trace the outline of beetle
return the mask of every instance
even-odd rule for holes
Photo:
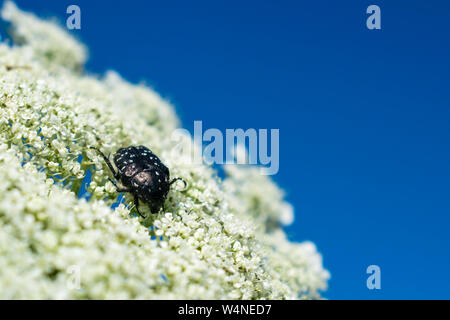
[[[114,167],[109,158],[104,155],[102,151],[94,147],[90,147],[90,149],[96,150],[102,157],[111,171],[114,177],[120,184],[120,186],[113,180],[109,178],[116,188],[117,192],[130,192],[133,196],[136,209],[138,213],[141,217],[145,218],[139,210],[139,200],[148,205],[152,213],[158,213],[164,206],[165,201],[171,185],[179,180],[183,181],[186,187],[186,183],[183,179],[178,177],[171,180],[169,170],[151,150],[144,146],[129,146],[117,150],[113,157]]]

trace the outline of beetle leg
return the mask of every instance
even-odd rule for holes
[[[109,159],[104,155],[102,151],[95,147],[91,147],[88,149],[92,149],[97,151],[102,157],[113,174],[114,178],[117,178],[115,179],[119,180],[119,176],[114,169]]]
[[[172,179],[169,183],[169,185],[171,185],[177,181],[179,180],[183,182],[184,184],[184,189],[185,187],[186,189],[187,185],[186,181],[179,177]]]
[[[131,192],[131,190],[126,188],[120,188],[114,180],[110,178],[108,178],[111,183],[114,183],[112,184],[116,187],[116,191],[120,193],[125,192]]]
[[[117,190],[118,188],[118,186],[116,182],[112,179],[108,177],[108,179],[116,188]]]
[[[142,215],[139,210],[139,201],[137,196],[135,194],[134,197],[134,201],[136,209],[140,217],[144,218],[146,217]]]

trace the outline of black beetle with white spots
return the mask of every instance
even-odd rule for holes
[[[144,217],[139,210],[139,200],[148,205],[152,213],[158,213],[162,207],[164,211],[164,204],[171,185],[178,180],[183,181],[186,187],[186,182],[180,178],[175,178],[171,180],[169,170],[151,150],[144,146],[130,146],[125,148],[121,148],[114,154],[113,159],[114,166],[108,158],[99,149],[92,147],[91,149],[98,151],[103,158],[118,183],[110,178],[110,180],[116,188],[117,192],[130,192],[134,197],[134,201],[138,214],[142,217]]]

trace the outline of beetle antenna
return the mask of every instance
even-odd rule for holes
[[[91,147],[87,148],[89,149],[96,150],[101,156],[104,160],[108,167],[111,171],[114,177],[118,180],[119,180],[119,178],[118,174],[115,170],[110,161],[108,157],[106,157],[104,153],[99,149],[91,146]]]

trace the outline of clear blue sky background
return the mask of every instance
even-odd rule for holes
[[[299,241],[307,239],[316,243],[332,276],[325,297],[332,299],[450,298],[449,268],[450,264],[450,166],[450,79],[450,3],[446,1],[209,1],[87,1],[17,0],[19,6],[45,17],[56,16],[64,23],[68,4],[79,4],[82,12],[82,30],[72,32],[89,46],[91,56],[87,68],[90,72],[101,73],[111,67],[133,82],[145,80],[174,103],[186,128],[193,129],[193,120],[202,120],[204,128],[280,128],[280,171],[274,178],[287,193],[287,198],[296,208],[296,221],[287,231],[291,239]],[[372,32],[365,27],[366,9],[371,3],[381,6],[382,30]],[[382,271],[381,290],[372,292],[366,288],[366,266],[378,264]]]

